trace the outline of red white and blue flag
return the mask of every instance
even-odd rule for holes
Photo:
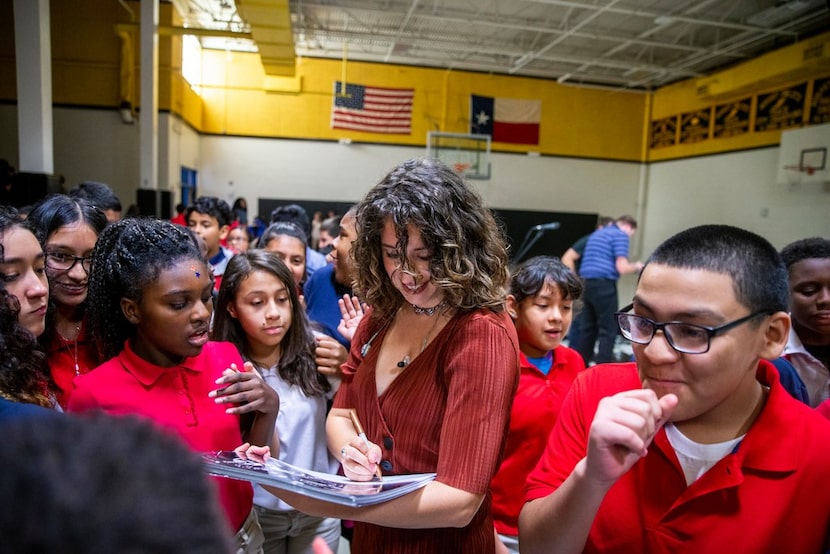
[[[474,134],[489,134],[494,142],[538,145],[539,141],[541,114],[541,100],[497,98],[475,95],[471,95],[471,107],[470,132]]]
[[[331,115],[331,127],[337,129],[346,129],[378,133],[399,134],[410,134],[414,93],[414,89],[400,89],[373,87],[353,84],[346,84],[344,91],[341,82],[334,81],[334,96]]]

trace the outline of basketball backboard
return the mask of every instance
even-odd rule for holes
[[[428,132],[427,137],[427,156],[439,159],[467,178],[472,179],[490,179],[490,153],[491,139],[490,135],[484,135],[457,133]]]

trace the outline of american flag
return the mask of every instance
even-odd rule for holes
[[[340,81],[334,81],[334,99],[332,110],[331,127],[337,129],[347,129],[379,133],[400,134],[410,134],[414,89],[399,89],[372,87],[347,83],[344,92]]]

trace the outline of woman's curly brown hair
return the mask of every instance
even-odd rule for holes
[[[411,224],[420,230],[424,243],[431,253],[430,269],[432,282],[443,290],[446,302],[451,308],[462,312],[484,307],[500,312],[504,308],[505,288],[508,281],[508,256],[503,232],[490,210],[485,207],[479,195],[455,172],[437,159],[419,158],[406,161],[394,169],[377,185],[369,191],[356,208],[357,239],[352,245],[356,274],[356,291],[373,309],[373,316],[380,319],[390,317],[402,302],[402,296],[395,288],[385,270],[382,257],[381,236],[386,221],[392,221],[396,230],[397,246],[406,269],[407,225]]]
[[[55,390],[48,372],[45,353],[39,347],[36,338],[18,323],[19,304],[18,299],[9,293],[0,284],[0,354],[0,396],[12,401],[39,405],[52,408]]]

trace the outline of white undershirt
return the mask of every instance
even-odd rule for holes
[[[668,439],[676,454],[685,475],[687,486],[692,484],[719,461],[733,451],[739,442],[744,439],[745,434],[725,442],[710,444],[703,444],[692,441],[684,435],[671,423],[667,423],[664,427]]]

